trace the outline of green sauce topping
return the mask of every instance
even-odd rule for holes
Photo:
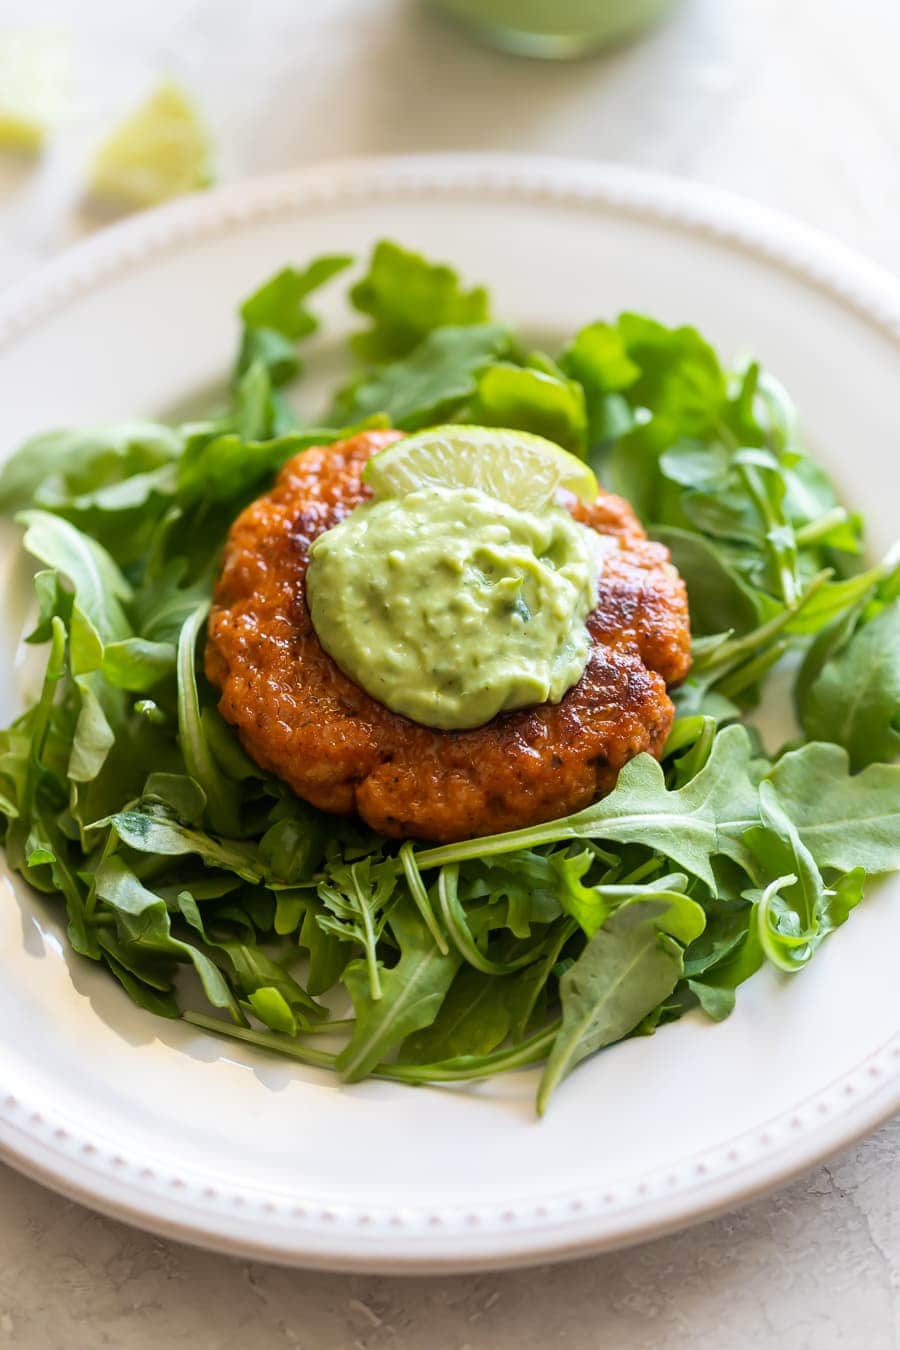
[[[400,497],[366,502],[312,544],[307,579],[307,594],[313,625],[324,648],[347,675],[385,706],[426,726],[447,730],[479,727],[501,712],[548,701],[557,703],[583,673],[591,647],[584,621],[594,606],[602,538],[555,505],[538,514],[513,508],[474,488],[427,487]]]

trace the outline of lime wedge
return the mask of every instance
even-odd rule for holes
[[[373,456],[367,463],[362,477],[378,497],[398,497],[424,487],[475,488],[520,510],[539,511],[553,501],[559,489],[566,489],[585,502],[594,501],[599,490],[597,480],[587,464],[544,438],[520,431],[463,425],[445,425],[399,440]]]
[[[110,198],[132,207],[148,206],[208,185],[210,181],[208,139],[194,107],[177,86],[166,81],[110,135],[96,153],[91,172],[91,190],[100,197]]]
[[[61,112],[68,65],[68,47],[61,34],[51,31],[35,31],[0,34],[0,147],[35,154],[42,149],[47,132],[58,119]]]

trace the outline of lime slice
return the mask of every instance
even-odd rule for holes
[[[98,149],[92,168],[91,189],[95,194],[135,207],[151,205],[205,186],[211,181],[209,167],[209,145],[205,131],[191,103],[175,84],[167,82],[160,85],[148,100],[128,117]]]
[[[566,489],[585,502],[593,501],[599,492],[597,480],[587,464],[544,438],[520,431],[463,425],[445,425],[399,440],[373,456],[366,465],[362,478],[378,496],[397,497],[424,487],[475,488],[520,510],[539,511],[553,501],[559,489]]]
[[[58,120],[62,107],[68,64],[68,48],[63,36],[55,31],[37,31],[0,34],[0,146],[28,153],[36,153],[41,150],[48,130]]]

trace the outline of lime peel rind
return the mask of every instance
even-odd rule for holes
[[[520,510],[540,511],[553,502],[559,490],[567,490],[586,503],[594,500],[599,492],[597,480],[587,464],[550,441],[533,434],[505,429],[460,425],[445,425],[402,439],[374,455],[363,471],[363,480],[378,497],[397,497],[424,487],[473,487]]]

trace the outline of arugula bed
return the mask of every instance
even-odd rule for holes
[[[227,408],[210,420],[172,427],[149,423],[39,435],[9,460],[0,477],[0,507],[22,521],[25,547],[36,560],[37,623],[27,641],[49,647],[40,696],[1,737],[0,794],[8,861],[35,887],[65,904],[72,948],[106,967],[138,1005],[359,1080],[370,1074],[407,1083],[463,1081],[543,1062],[538,1108],[581,1058],[628,1035],[648,1034],[696,1007],[717,1021],[732,1011],[736,987],[767,961],[794,976],[862,899],[867,881],[900,865],[900,559],[862,563],[862,527],[803,448],[788,395],[756,362],[727,372],[699,333],[631,314],[583,328],[552,358],[491,318],[486,291],[464,288],[452,270],[382,242],[350,299],[372,322],[350,340],[357,372],[314,426],[296,417],[283,391],[299,374],[296,344],[317,328],[306,298],[353,261],[333,256],[279,272],[242,305],[243,331]],[[694,635],[694,670],[674,695],[678,714],[662,763],[641,755],[624,768],[613,793],[577,814],[539,826],[436,848],[391,843],[353,822],[318,813],[249,761],[218,714],[197,657],[218,556],[230,521],[292,454],[362,426],[424,427],[447,419],[533,431],[590,460],[604,484],[628,497],[687,581]],[[789,671],[800,735],[784,746],[763,746],[751,719],[774,668]]]

